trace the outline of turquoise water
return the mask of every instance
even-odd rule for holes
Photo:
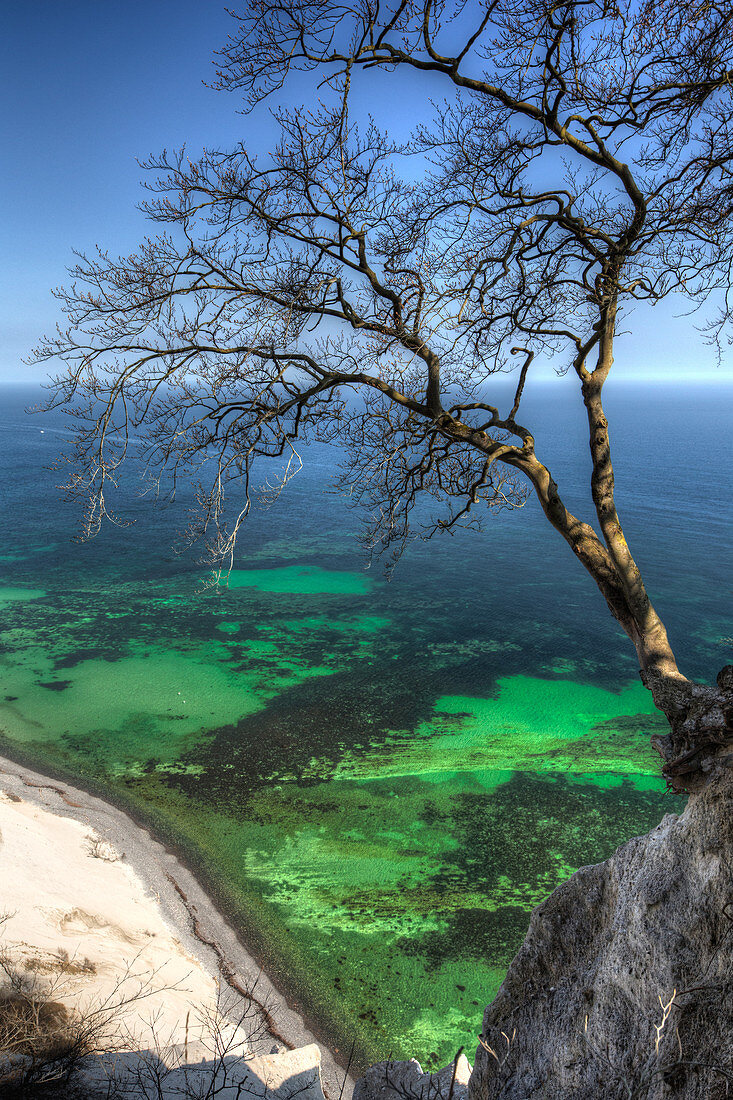
[[[0,735],[4,750],[88,782],[130,807],[184,852],[293,998],[347,1051],[355,1041],[358,1061],[412,1054],[432,1068],[475,1042],[482,1012],[524,936],[530,910],[576,867],[605,858],[623,839],[647,829],[682,803],[664,792],[648,736],[663,727],[638,679],[633,653],[584,573],[533,505],[489,524],[486,531],[414,543],[389,585],[377,566],[366,571],[355,538],[359,520],[328,487],[336,455],[316,447],[287,494],[247,522],[228,586],[213,587],[195,552],[174,553],[187,502],[159,511],[128,490],[118,504],[136,525],[107,531],[90,545],[71,544],[75,514],[60,502],[48,469],[64,433],[60,422],[23,415],[35,395],[5,390],[0,430],[0,464],[6,520],[0,543]],[[622,420],[616,465],[627,530],[686,673],[708,679],[729,659],[726,586],[731,566],[720,456],[725,404],[712,390],[658,397],[636,388],[615,397]],[[585,496],[587,470],[572,463],[571,449],[582,444],[582,411],[539,389],[532,395],[560,485],[572,508]],[[692,430],[690,408],[702,429],[684,454],[671,453],[668,441]]]

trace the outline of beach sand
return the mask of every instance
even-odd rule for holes
[[[114,1006],[115,1032],[109,1043],[121,1051],[175,1051],[178,1062],[211,1061],[214,1031],[225,1038],[228,1055],[246,1058],[260,1081],[267,1080],[271,1092],[288,1095],[281,1085],[305,1072],[316,1077],[319,1060],[323,1091],[330,1100],[350,1096],[354,1084],[330,1051],[315,1046],[317,1038],[257,964],[187,868],[175,856],[117,807],[68,784],[45,776],[0,757],[0,919],[0,947],[17,963],[28,965],[54,987],[54,999],[77,1009]]]

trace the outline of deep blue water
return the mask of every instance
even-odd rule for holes
[[[730,633],[732,554],[730,533],[733,385],[653,386],[628,384],[607,388],[606,406],[611,428],[618,510],[650,594],[667,626],[681,666],[691,676],[711,679],[727,655],[720,640]],[[485,532],[459,531],[412,543],[388,587],[380,591],[386,607],[410,605],[414,626],[426,617],[450,637],[453,623],[500,622],[508,637],[520,633],[528,644],[526,625],[542,623],[573,652],[603,653],[607,663],[633,668],[633,653],[589,578],[531,498],[523,509],[488,518]],[[79,506],[63,502],[57,486],[64,472],[49,469],[68,434],[60,413],[27,415],[42,393],[39,389],[7,386],[0,390],[0,469],[4,521],[1,546],[8,583],[37,585],[40,579],[61,583],[66,574],[146,580],[201,575],[200,553],[193,549],[179,554],[188,505],[184,497],[174,506],[157,507],[138,495],[139,485],[132,478],[119,495],[119,516],[133,525],[121,528],[108,526],[96,540],[80,545],[71,541],[79,529]],[[307,451],[305,466],[274,506],[256,508],[248,519],[239,544],[238,566],[281,558],[312,562],[338,569],[362,570],[367,563],[356,539],[361,516],[329,488],[339,457],[336,449],[316,444]],[[574,387],[564,380],[527,387],[522,417],[536,432],[538,454],[551,468],[568,508],[592,523],[584,410]],[[382,576],[378,560],[371,566],[373,577]]]

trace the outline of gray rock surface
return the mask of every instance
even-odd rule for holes
[[[733,1094],[733,784],[728,771],[700,794],[693,795],[681,816],[668,815],[652,833],[629,841],[604,863],[579,870],[533,912],[528,933],[494,1002],[486,1009],[481,1040],[469,1089],[470,1100],[631,1100],[720,1100]]]
[[[419,1062],[413,1059],[409,1061],[388,1061],[375,1064],[355,1084],[352,1100],[468,1100],[468,1083],[472,1068],[462,1053],[455,1062],[432,1074],[424,1072]]]

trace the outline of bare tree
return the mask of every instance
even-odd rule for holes
[[[678,294],[706,310],[707,336],[719,344],[729,318],[733,240],[733,10],[714,0],[437,0],[358,0],[341,6],[322,0],[250,0],[220,56],[219,85],[244,92],[250,107],[282,88],[294,70],[314,71],[323,100],[311,111],[276,110],[281,139],[272,157],[258,161],[243,148],[209,151],[195,163],[166,153],[150,162],[148,215],[165,229],[129,257],[80,257],[73,288],[63,294],[70,327],[42,345],[39,358],[65,361],[53,402],[74,408],[78,424],[72,492],[88,498],[87,531],[93,532],[106,514],[105,484],[117,478],[132,431],[144,437],[146,462],[155,475],[191,476],[199,483],[200,524],[218,561],[230,560],[236,532],[248,510],[252,463],[260,456],[286,455],[288,477],[299,464],[298,439],[336,440],[351,454],[342,478],[372,515],[372,545],[398,556],[408,536],[413,508],[426,493],[443,506],[432,529],[472,523],[488,510],[516,506],[533,490],[548,520],[590,574],[636,650],[643,681],[670,722],[670,734],[655,740],[669,784],[691,790],[725,761],[731,738],[733,667],[719,673],[717,689],[689,682],[679,670],[662,622],[650,601],[615,504],[609,430],[602,399],[621,319],[636,304]],[[521,413],[523,388],[534,357],[549,357],[576,375],[587,413],[592,499],[585,520],[570,513]],[[354,90],[359,80],[388,79],[396,68],[427,73],[445,100],[405,145],[394,142],[373,123],[354,123]],[[515,397],[504,411],[484,398],[496,370],[518,369]],[[223,518],[223,490],[232,479],[244,485],[244,501],[228,527]]]

